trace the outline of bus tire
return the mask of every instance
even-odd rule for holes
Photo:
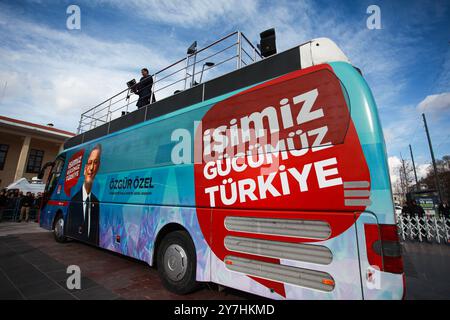
[[[195,290],[198,285],[196,281],[196,254],[194,245],[192,239],[186,231],[174,231],[165,236],[159,246],[157,254],[157,269],[162,282],[165,288],[174,293],[182,295],[187,294]]]
[[[67,237],[65,235],[65,225],[63,217],[62,214],[58,215],[55,221],[53,232],[55,240],[60,243],[63,243],[67,241]]]

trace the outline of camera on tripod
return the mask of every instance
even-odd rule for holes
[[[136,84],[136,80],[134,79],[131,80],[126,83],[128,88],[132,90],[133,92],[133,88]]]
[[[135,93],[135,89],[136,81],[137,80],[133,79],[131,80],[126,83],[128,88],[127,99],[127,101],[130,97],[130,91],[134,93]]]

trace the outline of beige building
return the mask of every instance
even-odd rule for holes
[[[63,142],[76,134],[52,127],[0,116],[0,188],[3,188],[23,177],[30,179],[37,176],[40,170],[45,163],[54,160],[56,156],[63,148]],[[43,180],[46,181],[46,175]]]

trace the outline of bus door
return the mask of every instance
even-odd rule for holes
[[[43,217],[44,219],[41,224],[48,226],[51,226],[52,220],[51,210],[48,206],[50,200],[56,200],[57,196],[55,192],[64,167],[65,159],[65,154],[62,154],[53,162],[46,163],[41,170],[38,177],[41,179],[43,178],[47,169],[51,168],[48,176],[47,181],[44,192],[39,215],[39,219],[40,223]]]

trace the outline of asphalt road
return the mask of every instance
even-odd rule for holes
[[[406,300],[427,300],[431,299],[436,300],[450,300],[450,244],[407,242],[403,242],[403,254],[406,278]]]
[[[164,289],[155,269],[142,262],[74,241],[62,245],[55,242],[52,234],[39,228],[35,223],[4,223],[0,224],[0,299],[150,299],[227,300],[262,299],[256,296],[228,288],[220,288],[213,284],[205,286],[193,293],[185,296],[179,296],[171,293]],[[405,299],[450,299],[450,245],[440,244],[405,242],[403,246],[407,290]],[[66,285],[67,275],[66,271],[68,265],[77,265],[82,269],[81,290],[68,290]]]

